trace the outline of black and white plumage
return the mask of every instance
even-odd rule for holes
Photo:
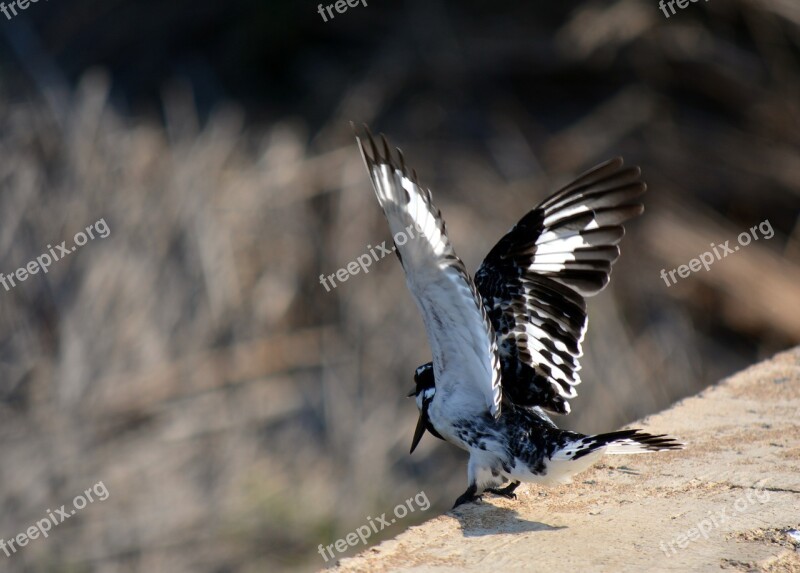
[[[468,488],[455,505],[474,499],[485,490],[512,497],[514,488],[522,481],[547,484],[564,483],[605,454],[623,454],[680,449],[682,445],[663,435],[651,435],[636,429],[591,436],[560,430],[546,413],[569,414],[568,400],[576,396],[581,345],[587,326],[586,297],[599,293],[607,284],[612,266],[620,254],[617,244],[624,235],[623,222],[642,213],[644,207],[634,200],[647,190],[638,168],[624,168],[621,157],[596,166],[528,212],[491,250],[472,279],[449,242],[441,214],[432,203],[430,191],[421,186],[415,172],[407,168],[401,152],[392,153],[384,137],[379,147],[367,130],[366,145],[356,136],[379,202],[396,239],[394,247],[406,274],[407,285],[423,317],[434,360],[416,369],[414,395],[421,415],[412,441],[412,452],[426,431],[469,451]]]

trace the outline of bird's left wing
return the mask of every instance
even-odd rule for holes
[[[441,400],[465,415],[479,415],[487,411],[499,418],[502,398],[499,361],[494,332],[474,283],[450,244],[440,212],[432,203],[430,191],[421,187],[415,172],[407,170],[401,151],[395,157],[384,137],[380,151],[371,134],[367,131],[368,148],[356,137],[377,197],[389,223],[397,254],[405,272],[408,287],[422,315],[433,357],[437,401]]]
[[[569,400],[577,395],[575,387],[579,382],[581,345],[588,322],[585,298],[597,294],[608,283],[612,265],[620,255],[617,244],[624,235],[622,223],[642,213],[644,207],[635,200],[647,190],[638,167],[624,168],[622,158],[617,158],[592,168],[525,215],[490,251],[474,277],[498,337],[504,392],[510,401],[521,406],[540,406],[551,412],[565,414],[569,412]]]

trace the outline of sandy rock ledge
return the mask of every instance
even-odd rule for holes
[[[573,484],[549,489],[529,485],[518,488],[518,500],[510,501],[486,495],[485,501],[432,519],[338,564],[337,571],[358,572],[400,571],[415,572],[474,571],[745,571],[800,572],[800,547],[787,531],[800,529],[800,347],[752,367],[656,415],[631,425],[656,433],[670,433],[689,444],[685,451],[633,457],[606,457],[603,463],[576,477]]]

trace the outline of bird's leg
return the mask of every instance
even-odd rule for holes
[[[499,489],[491,488],[486,490],[487,492],[510,499],[516,499],[515,489],[520,485],[520,481],[513,481],[508,485]]]
[[[470,484],[466,491],[457,499],[453,507],[453,509],[465,503],[476,501],[482,498],[478,495],[476,495],[477,487],[475,483]]]

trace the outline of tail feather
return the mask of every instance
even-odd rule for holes
[[[554,457],[572,461],[576,460],[602,449],[602,453],[615,455],[622,454],[630,454],[677,450],[682,449],[685,445],[664,434],[655,435],[644,432],[638,429],[624,430],[591,436],[585,436],[566,445],[558,451]]]

